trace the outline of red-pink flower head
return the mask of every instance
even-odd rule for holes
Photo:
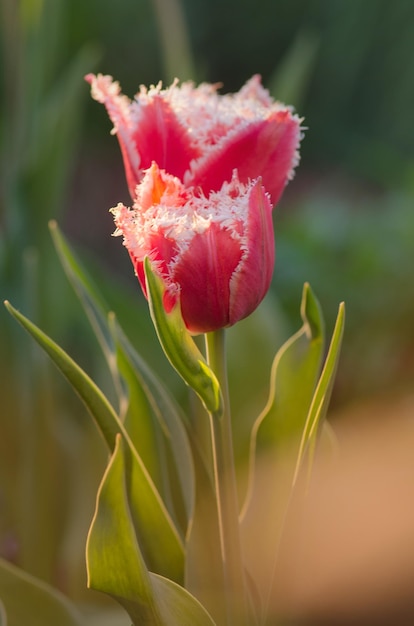
[[[161,84],[148,88],[142,86],[132,102],[121,94],[119,84],[109,76],[89,74],[86,78],[91,85],[92,97],[105,105],[114,125],[113,132],[117,134],[123,156],[130,194],[134,199],[136,186],[141,182],[144,173],[155,161],[160,168],[177,177],[188,187],[200,187],[207,196],[212,191],[219,191],[225,182],[229,182],[236,168],[241,183],[246,184],[260,176],[273,205],[277,203],[298,162],[298,149],[300,138],[300,120],[289,107],[273,101],[261,84],[259,75],[252,77],[238,93],[223,95],[218,94],[216,85],[203,83],[196,88],[190,81],[179,85],[176,81],[168,89],[162,89]]]
[[[184,322],[192,333],[208,332],[231,325],[250,314],[258,305],[268,291],[272,275],[274,262],[274,241],[272,223],[272,205],[259,180],[243,185],[235,172],[230,183],[225,183],[218,192],[211,192],[207,198],[201,191],[185,187],[179,179],[164,172],[154,163],[146,172],[137,190],[136,201],[132,210],[120,204],[113,211],[117,228],[115,235],[122,235],[144,291],[146,290],[143,263],[145,256],[149,256],[166,286],[164,305],[168,312],[179,298]]]
[[[250,314],[262,300],[270,285],[274,262],[274,242],[272,222],[272,206],[276,204],[299,159],[298,150],[301,133],[299,118],[288,107],[273,101],[256,75],[236,94],[218,95],[216,86],[205,83],[196,88],[190,81],[179,86],[176,81],[168,89],[142,87],[132,102],[120,93],[119,85],[109,77],[88,75],[93,97],[105,105],[120,143],[129,189],[134,202],[132,210],[120,204],[113,209],[118,235],[122,235],[144,292],[146,287],[142,261],[148,255],[165,285],[164,306],[168,312],[179,300],[185,325],[193,333],[209,332],[231,325]]]

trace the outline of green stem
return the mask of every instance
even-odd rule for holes
[[[240,626],[248,621],[248,604],[240,537],[238,500],[233,448],[230,403],[229,399],[225,345],[225,331],[222,329],[205,335],[206,341],[207,361],[217,377],[221,386],[224,408],[220,414],[210,413],[213,459],[213,465],[219,522],[221,549],[226,587],[227,621],[228,626]]]

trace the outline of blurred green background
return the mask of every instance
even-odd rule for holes
[[[172,81],[174,77],[223,83],[223,91],[236,91],[252,74],[259,73],[274,97],[294,106],[307,127],[300,167],[275,212],[277,261],[271,294],[254,317],[229,333],[233,357],[230,361],[235,409],[243,411],[260,409],[267,393],[265,373],[280,342],[301,325],[298,312],[303,281],[309,281],[319,298],[331,331],[339,300],[347,301],[347,324],[340,370],[334,394],[334,409],[379,394],[408,394],[414,372],[414,115],[414,3],[410,0],[260,0],[19,0],[1,0],[1,27],[0,144],[1,148],[0,293],[62,344],[102,386],[109,380],[91,332],[53,251],[47,225],[49,219],[57,219],[143,356],[182,394],[182,389],[160,353],[129,260],[119,241],[110,238],[113,227],[108,208],[129,200],[119,150],[104,109],[91,100],[83,75],[90,71],[112,74],[130,97],[144,84]],[[83,543],[94,505],[94,492],[105,462],[104,451],[78,401],[31,342],[2,309],[0,316],[1,433],[0,438],[0,553],[40,577],[53,582],[77,600],[85,598]],[[252,418],[240,417],[241,450]]]

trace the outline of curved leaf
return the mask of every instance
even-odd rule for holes
[[[320,371],[324,346],[324,323],[319,304],[309,285],[305,283],[303,291],[301,306],[302,327],[282,346],[276,355],[272,365],[269,396],[266,406],[255,422],[252,433],[251,442],[250,475],[248,493],[244,507],[244,516],[254,492],[254,468],[257,445],[272,447],[294,442],[299,447],[301,437],[309,411]]]
[[[80,397],[95,420],[108,446],[112,450],[114,446],[116,434],[119,432],[119,421],[113,408],[102,392],[90,378],[71,358],[68,354],[49,337],[35,325],[13,307],[7,300],[4,305],[11,314],[36,341],[49,356],[69,382]]]
[[[37,579],[0,558],[0,598],[3,606],[0,612],[0,626],[20,626],[24,624],[30,624],[30,626],[42,626],[55,624],[61,626],[85,626],[78,612],[65,596],[45,583]]]
[[[129,505],[129,489],[127,483],[127,464],[131,465],[131,459],[126,458],[127,452],[120,436],[118,436],[114,451],[98,491],[96,510],[88,536],[86,549],[88,578],[88,586],[114,596],[126,609],[135,623],[154,624],[154,626],[161,626],[162,621],[154,598],[148,571],[137,539]]]
[[[203,606],[187,590],[168,579],[159,576],[155,574],[150,574],[155,594],[157,598],[165,626],[215,626],[215,623]]]
[[[157,432],[153,437],[158,437],[156,443],[161,446],[160,437],[172,456],[174,463],[174,475],[171,477],[171,468],[165,463],[165,456],[158,447],[154,452],[160,465],[161,480],[164,486],[162,493],[167,496],[168,489],[172,487],[171,482],[175,477],[179,485],[186,518],[185,527],[193,515],[195,492],[195,479],[192,452],[184,424],[186,417],[157,377],[134,349],[114,319],[111,327],[117,350],[117,360],[120,371],[127,383],[131,393],[138,395],[143,394],[148,402],[147,409],[151,411],[153,422],[153,429]],[[133,427],[129,428],[126,420],[126,429],[132,433]],[[133,416],[127,413],[126,418],[133,420]],[[136,409],[132,407],[132,398],[130,398],[131,411]],[[170,494],[172,499],[175,494]]]
[[[186,417],[162,383],[133,347],[104,303],[55,222],[50,222],[50,228],[53,240],[64,270],[84,309],[101,346],[117,390],[122,414],[125,418],[125,427],[162,495],[164,500],[168,504],[170,497],[169,492],[171,480],[169,468],[159,464],[165,455],[156,447],[163,444],[163,437],[167,441],[175,462],[175,470],[184,504],[187,520],[191,519],[194,503],[194,470],[192,464],[191,451],[184,425]],[[119,377],[120,373],[127,385],[128,389],[128,398],[123,388]]]
[[[201,353],[186,328],[181,315],[179,301],[170,312],[166,313],[163,303],[164,286],[162,281],[152,270],[150,261],[148,257],[144,261],[144,265],[149,303],[151,316],[160,342],[167,357],[172,365],[183,379],[199,396],[208,412],[220,415],[222,408],[222,401],[221,392],[218,380]]]
[[[146,566],[133,522],[131,511],[132,484],[129,476],[130,452],[119,436],[115,449],[99,489],[95,514],[88,537],[87,548],[88,582],[91,587],[109,594],[119,601],[129,614],[135,626],[214,626],[213,622],[203,607],[184,589],[170,580],[149,572]]]
[[[119,400],[120,406],[123,407],[125,403],[125,398],[116,365],[115,352],[112,338],[108,328],[107,319],[107,308],[101,298],[77,260],[57,225],[56,221],[53,220],[49,222],[49,227],[53,242],[66,275],[80,301],[92,327],[106,359]]]
[[[311,465],[318,432],[319,425],[325,417],[329,403],[337,369],[340,353],[344,329],[345,315],[345,305],[341,302],[339,309],[336,322],[329,349],[321,375],[312,402],[307,418],[302,437],[296,465],[295,478],[296,478],[307,452],[309,453],[309,464]]]
[[[0,626],[8,626],[8,622],[6,612],[4,605],[0,599]]]
[[[227,609],[223,589],[225,589],[225,582],[221,549],[221,541],[219,527],[219,515],[217,509],[217,500],[214,487],[199,451],[194,449],[194,461],[197,486],[193,518],[186,539],[185,580],[185,587],[199,599],[219,624],[226,623],[227,617]]]
[[[31,322],[6,302],[6,306],[9,311],[32,336],[47,353],[72,385],[83,401],[103,434],[110,450],[114,450],[117,433],[120,433],[130,451],[131,459],[130,471],[134,487],[140,498],[132,498],[134,524],[139,531],[147,548],[146,557],[150,566],[157,572],[170,577],[177,581],[182,581],[184,573],[184,550],[183,543],[147,471],[133,445],[127,432],[103,393],[82,369],[54,342]]]
[[[309,285],[305,283],[301,303],[302,327],[278,351],[272,364],[269,399],[254,425],[251,440],[250,470],[248,491],[241,516],[241,530],[245,547],[246,563],[252,578],[261,580],[260,593],[265,612],[272,582],[285,515],[290,498],[295,467],[295,460],[316,387],[320,371],[324,346],[324,324],[320,307]],[[256,448],[259,444],[263,451],[269,450],[269,465],[265,473],[256,469]],[[284,453],[293,448],[294,452],[285,459]]]

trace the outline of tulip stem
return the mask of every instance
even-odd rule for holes
[[[206,345],[207,361],[217,377],[220,384],[223,398],[223,411],[218,414],[210,413],[213,459],[213,466],[217,503],[222,559],[226,588],[227,622],[228,626],[240,626],[248,621],[248,603],[240,537],[238,497],[234,459],[230,405],[228,386],[225,341],[225,331],[222,329],[217,331],[206,334]]]

